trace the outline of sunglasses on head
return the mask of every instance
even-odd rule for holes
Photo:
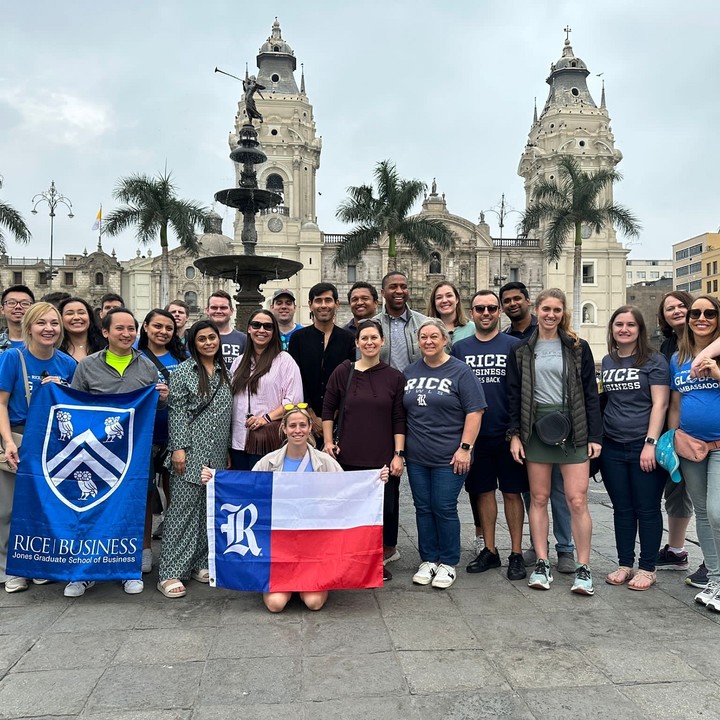
[[[273,323],[269,322],[265,323],[258,321],[252,321],[249,323],[249,327],[255,330],[263,329],[266,331],[272,331],[274,328]]]
[[[308,403],[304,402],[293,404],[286,404],[282,407],[286,413],[295,410],[305,410],[309,407]]]
[[[486,311],[492,314],[499,310],[499,306],[495,304],[496,305],[474,305],[472,309],[477,313],[480,314],[484,313]]]
[[[703,316],[707,319],[710,320],[714,319],[718,317],[718,311],[715,309],[691,309],[688,314],[690,318],[696,320]]]

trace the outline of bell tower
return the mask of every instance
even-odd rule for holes
[[[305,267],[298,275],[281,283],[268,283],[267,288],[288,287],[296,291],[299,309],[306,309],[307,290],[320,279],[322,239],[316,216],[316,174],[319,167],[322,141],[317,135],[312,107],[305,90],[304,70],[301,65],[299,88],[296,81],[297,61],[293,48],[283,39],[279,20],[275,18],[270,35],[260,48],[257,57],[257,81],[264,89],[255,94],[256,107],[263,116],[263,124],[254,123],[267,160],[258,170],[258,186],[279,193],[284,200],[279,206],[262,211],[257,218],[258,246],[263,254],[274,255],[302,262]],[[234,130],[228,138],[232,150],[238,145],[240,128],[247,120],[244,101],[242,97],[238,104]],[[235,216],[234,249],[241,252],[240,234],[242,229],[242,216]],[[240,167],[236,166],[238,182],[240,177]]]
[[[565,27],[566,36],[561,58],[552,64],[546,81],[550,89],[539,118],[536,105],[528,140],[520,159],[518,173],[524,180],[527,207],[530,203],[535,185],[540,179],[553,180],[557,177],[559,155],[572,155],[580,165],[581,170],[590,174],[601,169],[613,169],[622,160],[622,153],[616,148],[605,100],[604,80],[599,108],[591,95],[586,80],[590,73],[585,62],[574,54],[569,38],[571,28]],[[605,334],[610,315],[619,306],[625,303],[625,259],[628,252],[617,240],[614,228],[608,225],[599,234],[583,226],[581,308],[571,308],[574,313],[581,312],[581,335],[591,343],[597,361],[606,353]],[[568,237],[563,255],[558,263],[544,264],[543,287],[559,287],[566,292],[568,302],[572,305],[573,269],[573,240]],[[600,201],[612,201],[614,189],[610,186]],[[534,232],[541,241],[546,227],[542,226]]]

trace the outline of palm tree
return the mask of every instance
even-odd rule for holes
[[[14,209],[11,205],[0,202],[0,254],[5,254],[6,250],[4,229],[10,233],[14,238],[16,242],[27,243],[31,240],[31,234],[25,222],[19,212]],[[0,188],[2,187],[3,181],[2,175],[0,178]]]
[[[136,237],[141,244],[151,244],[159,236],[161,248],[161,270],[160,307],[168,304],[169,296],[168,228],[172,228],[182,248],[192,255],[198,256],[199,246],[194,227],[204,225],[209,211],[194,201],[183,200],[176,198],[176,187],[168,170],[154,178],[140,173],[120,179],[113,193],[115,199],[126,204],[111,213],[104,222],[104,231],[111,236],[118,235],[132,225],[137,225]]]
[[[572,233],[574,240],[573,275],[573,329],[578,332],[580,325],[581,284],[582,280],[582,227],[584,223],[598,233],[608,225],[617,226],[624,234],[634,237],[638,236],[641,226],[632,212],[625,207],[603,199],[604,193],[623,177],[613,169],[601,169],[589,174],[581,170],[579,163],[573,156],[564,155],[559,158],[557,181],[541,180],[533,189],[531,201],[521,220],[522,233],[526,235],[543,221],[547,225],[544,235],[544,250],[548,263],[558,262],[562,255],[566,242]]]
[[[455,239],[455,234],[439,220],[420,216],[409,217],[408,214],[427,187],[425,183],[416,179],[408,180],[399,178],[395,165],[387,159],[378,163],[374,172],[378,195],[373,195],[373,186],[365,185],[348,188],[349,198],[342,202],[336,214],[339,220],[357,225],[337,247],[334,263],[338,266],[352,263],[385,234],[389,237],[388,260],[388,269],[397,269],[397,246],[399,240],[403,241],[413,254],[427,262],[435,248],[450,249]]]

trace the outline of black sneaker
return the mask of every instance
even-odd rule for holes
[[[704,562],[703,562],[694,573],[686,577],[685,583],[693,587],[704,589],[708,582],[708,572]]]
[[[507,575],[508,579],[513,581],[518,580],[525,579],[527,575],[522,553],[510,553],[508,560],[508,566]]]
[[[492,553],[486,546],[476,558],[467,565],[466,570],[469,573],[481,573],[493,568],[497,568],[501,567],[501,562],[498,552]]]
[[[689,565],[688,560],[688,555],[687,550],[677,554],[670,550],[669,545],[666,544],[659,552],[656,564],[656,570],[687,570]]]
[[[383,567],[383,581],[386,582],[392,580],[392,574],[384,565]]]

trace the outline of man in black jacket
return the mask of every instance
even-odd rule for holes
[[[288,351],[299,366],[303,384],[304,398],[310,405],[317,416],[321,417],[326,385],[330,376],[337,366],[347,359],[355,361],[355,340],[352,333],[337,326],[334,321],[339,304],[337,288],[333,284],[322,282],[313,286],[309,292],[309,306],[313,323],[309,326],[295,331],[290,338]]]

